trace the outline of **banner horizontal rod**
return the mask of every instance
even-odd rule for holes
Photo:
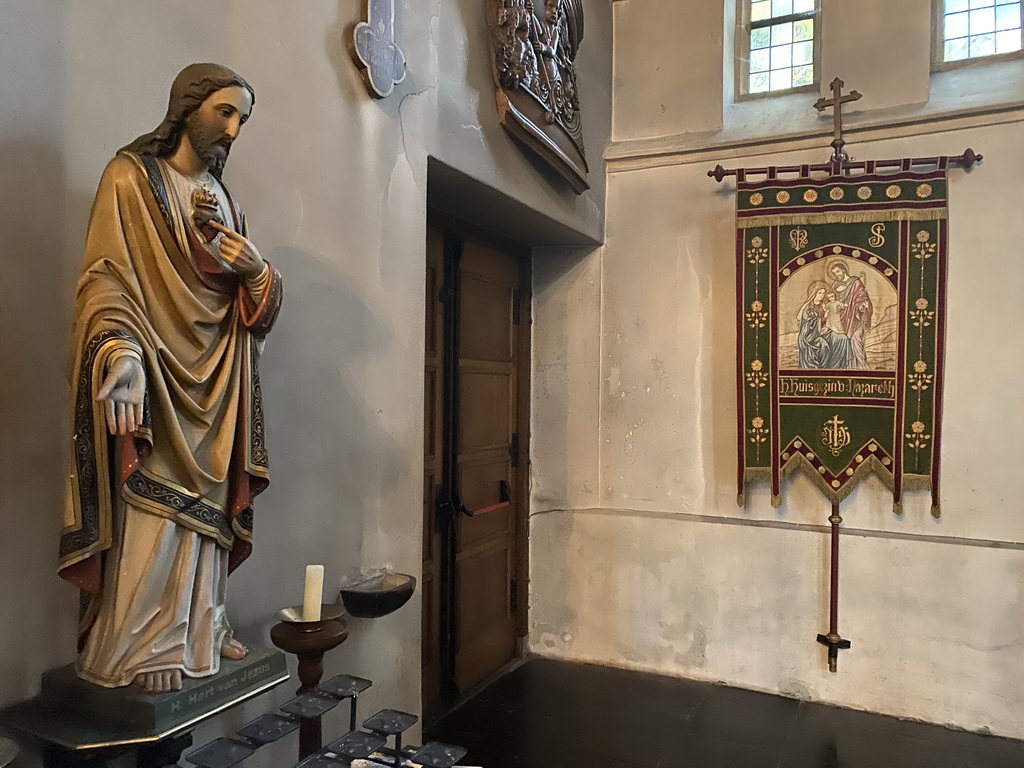
[[[773,177],[784,174],[800,174],[816,172],[824,172],[833,175],[840,175],[853,170],[865,170],[870,166],[875,169],[902,168],[908,161],[895,159],[876,161],[845,161],[841,163],[831,162],[815,164],[737,169],[726,169],[720,164],[714,169],[707,172],[707,176],[721,182],[724,178],[741,174],[748,178],[752,176],[764,176]],[[960,166],[966,170],[983,160],[983,156],[968,148],[962,155],[939,157],[913,158],[909,160],[910,167],[920,166],[935,167],[943,161],[950,165]]]

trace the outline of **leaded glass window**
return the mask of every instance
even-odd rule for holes
[[[1022,50],[1022,0],[942,0],[942,61],[950,62],[1016,52]]]
[[[742,90],[750,95],[811,86],[815,83],[816,48],[818,39],[815,21],[819,0],[743,0],[745,13],[740,33],[747,53],[746,66],[741,75]]]

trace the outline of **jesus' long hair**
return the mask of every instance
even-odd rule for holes
[[[196,63],[185,67],[177,76],[172,84],[166,116],[156,129],[137,138],[119,151],[158,157],[167,157],[177,149],[188,118],[210,95],[223,88],[237,86],[248,90],[255,105],[255,94],[253,88],[238,74],[224,66],[211,63]],[[219,176],[218,171],[210,170]]]

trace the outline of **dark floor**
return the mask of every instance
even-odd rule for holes
[[[430,729],[428,737],[470,748],[463,764],[497,768],[1024,768],[1024,743],[731,688],[602,667],[534,659],[500,679]]]

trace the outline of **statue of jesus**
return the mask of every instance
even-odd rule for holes
[[[105,169],[93,205],[76,299],[70,363],[73,434],[59,566],[60,575],[84,591],[78,675],[106,688],[136,684],[149,694],[181,689],[183,676],[202,677],[218,673],[221,658],[242,659],[248,650],[234,638],[225,613],[226,579],[252,550],[253,499],[269,481],[258,360],[281,303],[281,277],[249,240],[245,216],[220,178],[232,144],[252,112],[255,92],[241,76],[218,64],[193,64],[182,70],[173,83],[164,122],[117,153]]]

